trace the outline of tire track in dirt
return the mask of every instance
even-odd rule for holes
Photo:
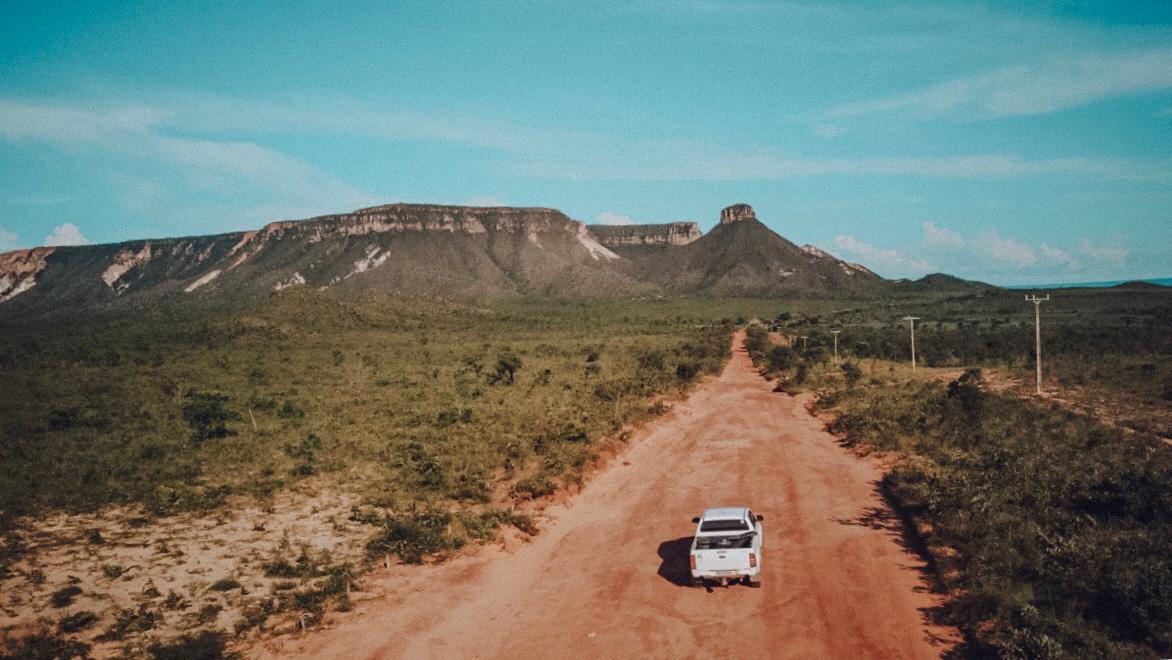
[[[875,491],[879,465],[842,448],[805,409],[806,400],[775,392],[754,370],[737,337],[735,354],[719,377],[699,387],[688,399],[635,435],[628,452],[595,475],[580,494],[546,511],[552,516],[538,536],[509,553],[492,547],[437,567],[397,567],[366,579],[381,597],[367,601],[332,628],[253,650],[261,655],[331,658],[380,657],[726,657],[765,653],[770,657],[937,657],[959,639],[955,631],[928,623],[924,610],[940,604],[924,584],[922,561],[901,546],[896,520]],[[687,555],[692,517],[708,506],[745,505],[764,515],[763,586],[758,590],[739,585],[708,591],[688,586]]]

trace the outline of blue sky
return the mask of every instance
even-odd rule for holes
[[[103,242],[227,231],[391,201],[551,206],[583,221],[656,222],[692,219],[709,229],[724,205],[747,201],[767,225],[797,243],[812,243],[892,277],[943,271],[999,283],[1126,279],[1172,275],[1172,4],[1111,2],[969,3],[751,1],[308,3],[18,3],[0,0],[0,250],[51,243]]]

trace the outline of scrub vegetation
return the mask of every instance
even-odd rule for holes
[[[377,295],[342,301],[316,292],[296,291],[275,297],[268,305],[217,313],[200,310],[168,310],[127,317],[6,327],[0,365],[10,395],[0,398],[0,499],[6,519],[47,507],[81,512],[112,504],[142,503],[155,515],[216,508],[232,495],[266,496],[311,475],[359,490],[370,504],[404,511],[439,502],[488,503],[502,483],[513,484],[516,495],[541,495],[542,484],[579,480],[599,440],[648,415],[651,396],[682,393],[698,378],[719,368],[726,354],[731,326],[709,317],[649,314],[640,303],[514,303],[486,309]]]
[[[337,294],[294,288],[255,303],[224,307],[161,305],[131,313],[1,321],[0,372],[8,394],[0,399],[0,570],[4,612],[35,611],[40,630],[0,642],[8,654],[99,652],[162,656],[194,650],[222,653],[241,635],[293,631],[318,623],[328,610],[348,610],[365,568],[391,559],[407,563],[434,561],[465,546],[497,539],[504,527],[537,534],[541,499],[582,481],[596,457],[624,442],[626,427],[659,414],[726,359],[733,327],[748,324],[747,347],[760,368],[788,391],[816,391],[849,443],[894,452],[899,462],[882,483],[953,598],[939,616],[963,628],[969,653],[1106,656],[1168,654],[1172,575],[1164,549],[1172,542],[1168,432],[1172,411],[1172,302],[1165,291],[1061,292],[1043,307],[1047,373],[1057,394],[1040,403],[1020,396],[1032,388],[1033,308],[1010,291],[862,298],[573,300],[514,298],[474,306],[372,292]],[[913,380],[906,367],[907,314],[922,316],[916,343],[925,366]],[[831,330],[838,329],[841,362],[833,366]],[[160,575],[182,569],[183,580],[163,585]],[[124,555],[127,548],[148,548],[149,559]],[[81,548],[88,564],[62,559]],[[107,598],[120,589],[133,598]]]
[[[862,444],[897,453],[903,458],[882,482],[883,491],[912,521],[940,576],[955,596],[941,614],[943,620],[962,627],[974,651],[994,649],[1012,657],[1166,657],[1172,648],[1172,522],[1172,449],[1154,438],[1128,434],[1076,413],[988,391],[979,369],[971,369],[952,382],[871,382],[824,399],[838,404],[832,429],[843,434],[850,445]]]
[[[479,307],[377,293],[338,295],[294,289],[248,306],[212,308],[167,306],[106,316],[3,322],[0,373],[7,393],[0,403],[0,575],[10,612],[35,610],[46,631],[28,644],[51,645],[59,632],[75,642],[117,645],[124,654],[160,654],[180,631],[232,632],[314,625],[326,609],[347,609],[363,565],[389,558],[413,564],[498,537],[502,525],[537,534],[532,502],[582,480],[599,453],[625,440],[624,428],[670,409],[670,401],[719,368],[727,356],[737,308],[751,309],[756,302],[510,300]],[[120,548],[145,546],[152,561],[208,575],[160,589],[138,559],[119,557]],[[62,544],[85,547],[95,561],[58,570],[39,565],[40,549]],[[306,540],[264,527],[308,520],[323,520],[325,532],[301,528]],[[223,546],[228,537],[250,544],[215,561],[199,544]],[[218,636],[177,639],[176,644],[211,648]],[[68,513],[64,522],[38,526],[37,519]],[[347,552],[357,528],[359,555]],[[205,525],[210,529],[199,539],[186,533]],[[126,590],[130,601],[105,596]],[[194,550],[207,566],[192,564]]]
[[[896,461],[879,486],[905,519],[910,536],[951,598],[935,617],[964,631],[966,641],[958,655],[1036,658],[1065,657],[1167,657],[1172,650],[1172,568],[1167,549],[1172,543],[1172,448],[1167,441],[1172,403],[1164,395],[1164,382],[1172,371],[1172,296],[1163,291],[1070,291],[1044,305],[1043,332],[1049,395],[1039,400],[1033,393],[1033,308],[1012,293],[996,292],[927,304],[913,300],[815,315],[785,312],[773,316],[774,334],[759,326],[749,328],[746,346],[762,372],[779,379],[779,388],[816,390],[818,406],[832,413],[831,427],[848,445],[891,452]],[[909,374],[907,313],[923,317],[916,342],[924,367],[916,378]],[[840,330],[840,369],[831,365],[832,328]]]

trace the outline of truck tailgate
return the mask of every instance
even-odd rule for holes
[[[700,572],[736,572],[750,570],[750,561],[749,556],[752,550],[748,548],[736,548],[732,549],[698,549],[694,551],[696,558],[696,570]]]

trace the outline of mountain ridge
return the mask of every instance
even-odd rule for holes
[[[97,245],[31,248],[0,254],[0,311],[34,311],[139,303],[180,296],[256,296],[297,286],[389,289],[407,293],[466,298],[525,295],[582,296],[684,294],[741,295],[776,295],[791,292],[867,292],[889,283],[862,265],[848,263],[810,246],[799,247],[765,226],[746,203],[724,208],[720,223],[706,234],[693,222],[680,222],[655,225],[588,225],[550,207],[487,207],[394,203],[300,220],[278,220],[258,229],[203,236],[136,240]]]

